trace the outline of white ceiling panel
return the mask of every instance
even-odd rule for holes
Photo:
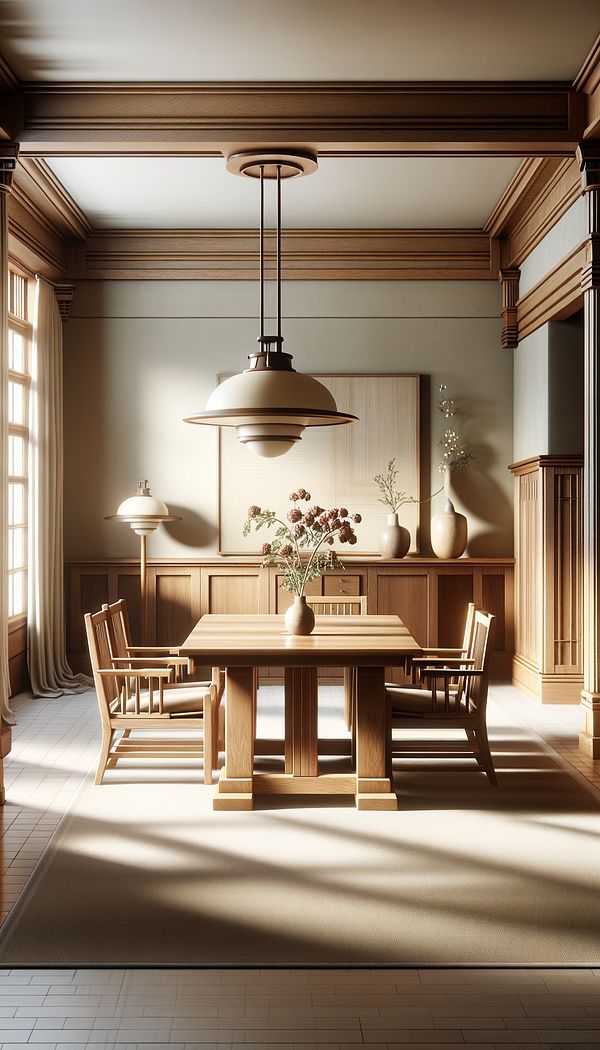
[[[22,80],[64,81],[413,80],[573,79],[600,29],[599,0],[404,0],[160,0],[4,0],[0,5],[0,50]]]
[[[322,158],[317,174],[287,182],[283,185],[283,225],[292,228],[481,228],[521,162],[514,158],[382,158]],[[227,173],[224,161],[217,158],[53,158],[47,162],[95,228],[250,228],[258,225],[258,184]],[[273,195],[267,186],[267,217],[273,222]]]

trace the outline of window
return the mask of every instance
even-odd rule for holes
[[[30,351],[32,326],[29,320],[29,283],[26,278],[13,271],[9,271],[8,370],[8,568],[9,616],[14,617],[25,613],[27,604],[27,524],[28,490],[29,394],[31,380],[30,367]]]

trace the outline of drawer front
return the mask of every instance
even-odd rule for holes
[[[360,574],[326,574],[323,580],[324,585],[323,592],[324,596],[356,596],[364,593],[361,589],[361,584],[362,578]]]

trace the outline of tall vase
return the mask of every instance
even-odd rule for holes
[[[444,510],[431,517],[431,544],[434,554],[441,559],[455,559],[460,557],[466,548],[468,537],[467,520],[465,516],[455,511],[454,505],[449,497],[450,470],[445,470],[444,475],[444,492],[446,500]]]
[[[397,513],[388,513],[387,518],[387,526],[380,531],[378,535],[378,540],[380,552],[383,557],[388,559],[403,558],[407,553],[410,547],[411,538],[408,530],[399,524]]]
[[[293,602],[287,610],[284,617],[285,626],[290,634],[297,635],[309,635],[314,628],[315,622],[315,618],[313,610],[307,603],[306,596],[302,595],[295,595]]]

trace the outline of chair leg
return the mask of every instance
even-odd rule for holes
[[[107,766],[109,752],[113,742],[114,732],[109,729],[103,729],[103,734],[101,746],[95,779],[95,784],[98,785],[102,784],[103,776]]]
[[[479,729],[472,731],[475,738],[477,749],[475,753],[478,762],[485,771],[490,782],[494,786],[498,786],[497,779],[490,750],[486,727],[482,725]]]
[[[203,721],[203,744],[204,766],[204,782],[207,786],[212,784],[213,760],[214,745],[213,740],[214,714],[212,701],[206,698],[204,702]]]
[[[218,764],[220,745],[220,728],[222,705],[215,705],[213,711],[212,742],[212,766],[213,770],[218,769]]]
[[[225,751],[225,709],[222,703],[218,707],[218,732],[217,751]]]

